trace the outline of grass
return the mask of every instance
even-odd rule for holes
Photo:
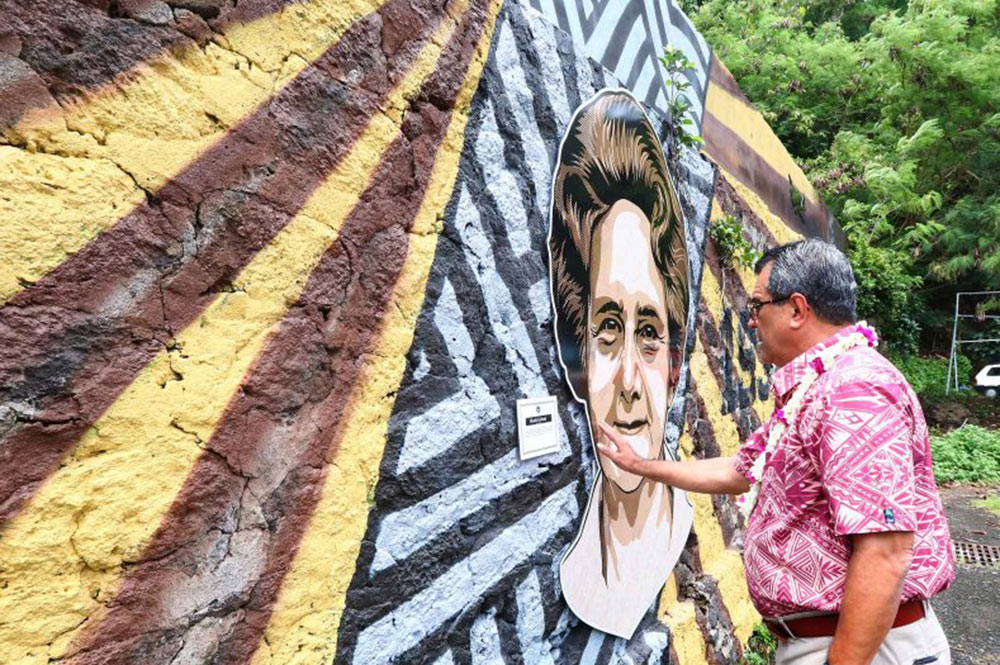
[[[1000,516],[1000,494],[994,493],[985,499],[975,500],[972,502],[974,506],[984,508],[997,515]]]
[[[969,484],[986,484],[1000,482],[1000,431],[987,429],[971,424],[967,424],[943,434],[936,434],[931,436],[932,457],[936,481],[939,485],[956,483]]]

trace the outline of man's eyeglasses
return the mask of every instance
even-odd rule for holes
[[[765,305],[776,304],[789,300],[791,296],[785,296],[787,297],[777,298],[766,301],[762,301],[755,299],[750,300],[747,306],[751,319],[757,319],[759,312]]]

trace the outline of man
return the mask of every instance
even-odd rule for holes
[[[832,245],[812,239],[772,248],[754,266],[758,275],[749,306],[751,327],[758,331],[760,361],[777,366],[771,378],[776,413],[753,434],[734,457],[677,462],[641,459],[615,430],[603,428],[598,450],[621,468],[692,492],[744,494],[759,480],[759,495],[747,521],[743,554],[749,591],[768,626],[779,638],[778,665],[879,665],[950,664],[948,641],[927,601],[954,579],[954,560],[946,521],[933,477],[927,429],[919,403],[911,388],[892,364],[862,340],[855,322],[856,284],[848,260]],[[767,456],[760,477],[752,477],[751,468],[765,449]]]

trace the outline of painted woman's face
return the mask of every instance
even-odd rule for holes
[[[627,200],[618,200],[595,229],[591,250],[590,293],[586,363],[589,414],[593,434],[598,433],[597,423],[602,422],[616,429],[642,458],[655,458],[660,455],[667,412],[671,373],[665,290],[651,250],[649,221],[642,210]],[[603,456],[599,456],[603,473],[625,491],[632,491],[640,485],[641,477],[621,470]]]

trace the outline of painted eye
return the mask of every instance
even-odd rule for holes
[[[604,347],[611,347],[617,342],[622,331],[622,325],[620,321],[613,317],[608,317],[601,320],[593,333],[599,344]]]
[[[617,319],[608,317],[601,322],[598,329],[598,333],[605,332],[610,332],[617,333],[621,331],[621,325]]]
[[[659,336],[657,330],[651,324],[646,324],[639,329],[638,334],[645,341],[659,341]]]

